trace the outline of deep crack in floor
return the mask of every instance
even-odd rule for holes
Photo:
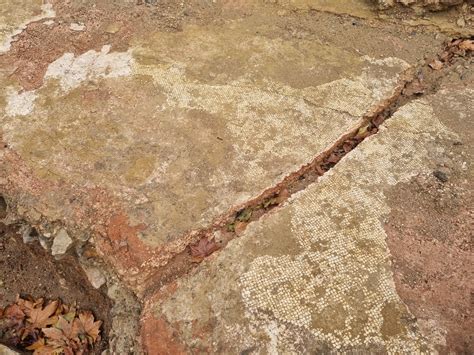
[[[392,97],[379,104],[375,111],[363,117],[359,126],[344,135],[324,152],[320,154],[311,162],[288,176],[280,183],[264,192],[260,196],[245,203],[221,217],[210,227],[196,233],[201,236],[195,244],[191,245],[183,252],[173,257],[165,267],[150,277],[146,294],[151,294],[164,285],[177,279],[187,273],[200,262],[213,253],[225,247],[228,242],[241,234],[249,223],[258,220],[272,210],[282,205],[294,194],[303,190],[335,166],[340,160],[354,149],[363,141],[379,131],[379,127],[399,109],[410,102],[437,91],[441,81],[453,67],[453,63],[469,60],[471,51],[459,47],[462,42],[472,40],[472,38],[454,38],[446,43],[436,57],[427,59],[424,63],[417,68],[411,68],[406,72],[403,84],[398,87]],[[435,70],[431,67],[434,60],[442,62],[442,70]],[[218,241],[211,239],[217,230],[223,238]]]

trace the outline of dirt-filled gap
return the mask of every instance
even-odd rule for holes
[[[210,227],[202,230],[198,233],[197,242],[189,247],[183,252],[175,256],[168,264],[149,279],[146,293],[152,292],[163,285],[175,280],[188,272],[197,264],[216,251],[222,248],[231,240],[239,236],[250,222],[257,220],[270,211],[282,205],[293,194],[303,190],[335,166],[342,158],[353,150],[364,140],[379,131],[379,126],[388,119],[401,107],[412,101],[425,95],[435,93],[439,88],[440,80],[448,74],[455,64],[461,63],[473,55],[474,38],[456,38],[446,43],[439,53],[436,58],[430,58],[417,68],[411,71],[409,77],[390,99],[382,103],[377,111],[365,116],[356,128],[342,137],[324,152],[316,157],[309,163],[287,177],[277,185],[265,191],[258,197],[246,203],[237,210],[233,210],[222,216]],[[219,241],[214,237],[219,234]]]
[[[106,292],[106,288],[95,289],[90,283],[76,256],[69,254],[64,255],[59,261],[40,245],[35,230],[20,223],[6,224],[1,221],[7,216],[5,199],[0,198],[0,342],[19,351],[24,352],[26,347],[39,341],[44,340],[41,327],[57,328],[52,322],[56,322],[63,317],[71,324],[80,315],[101,324],[95,323],[100,331],[99,338],[87,345],[88,351],[99,354],[108,347],[109,340],[108,335],[112,325],[110,316],[110,312],[113,305]],[[44,310],[51,304],[59,305],[50,314]],[[41,298],[45,299],[42,304],[37,303]],[[64,347],[73,346],[72,342]],[[76,325],[81,324],[77,320]]]

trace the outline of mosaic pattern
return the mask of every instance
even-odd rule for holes
[[[389,211],[385,201],[383,189],[429,169],[430,142],[440,136],[449,137],[450,133],[434,116],[426,102],[420,100],[404,107],[388,122],[380,133],[365,141],[319,181],[293,197],[286,206],[264,219],[249,226],[244,236],[231,242],[228,247],[206,262],[194,276],[181,280],[175,295],[157,306],[155,314],[164,315],[171,324],[179,324],[181,338],[186,344],[216,350],[222,347],[241,351],[251,347],[271,353],[336,350],[387,351],[391,353],[411,353],[429,350],[429,346],[420,334],[416,321],[396,294],[390,268],[389,256],[381,221]],[[207,328],[211,333],[207,341],[190,336],[197,327]],[[222,342],[226,339],[232,339],[232,344]]]
[[[396,294],[390,271],[385,234],[380,222],[389,211],[384,201],[383,187],[407,180],[427,168],[428,161],[424,158],[429,154],[425,144],[439,134],[446,134],[446,129],[431,116],[429,131],[420,132],[415,117],[419,116],[430,117],[430,107],[421,102],[417,102],[402,109],[387,123],[385,131],[363,143],[317,184],[295,197],[288,207],[291,216],[292,234],[304,251],[299,255],[276,257],[261,256],[252,262],[248,271],[241,276],[242,294],[250,313],[265,310],[272,312],[276,319],[310,329],[316,338],[329,343],[333,349],[345,349],[356,346],[381,345],[391,352],[414,352],[423,347],[408,312]],[[414,151],[420,153],[413,156]]]
[[[183,238],[190,230],[204,227],[231,208],[259,194],[305,164],[357,124],[365,111],[392,95],[408,65],[405,61],[388,58],[378,60],[316,42],[266,37],[264,27],[259,34],[248,34],[247,25],[232,21],[218,29],[188,26],[183,32],[151,34],[148,38],[136,39],[128,51],[115,53],[109,45],[77,55],[66,53],[48,65],[43,86],[26,94],[8,85],[3,96],[7,104],[2,135],[22,157],[26,157],[34,173],[47,180],[64,181],[91,188],[107,186],[108,191],[123,202],[132,223],[148,226],[139,237],[149,247],[164,247],[171,252],[159,252],[153,265],[164,265],[172,253],[182,251],[189,241]],[[231,61],[232,65],[219,66],[218,63]],[[281,56],[285,61],[274,61]]]

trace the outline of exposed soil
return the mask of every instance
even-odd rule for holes
[[[11,50],[5,55],[0,57],[0,64],[15,63],[10,75],[20,83],[25,90],[31,90],[39,88],[42,84],[45,73],[49,64],[68,52],[78,55],[92,49],[99,50],[105,44],[110,44],[113,50],[122,51],[127,49],[133,33],[143,31],[160,29],[174,31],[180,27],[179,5],[170,6],[162,5],[152,9],[134,5],[118,5],[106,2],[94,6],[82,3],[58,1],[53,4],[57,15],[52,24],[45,24],[46,20],[30,23],[22,33],[15,37]],[[84,25],[84,30],[77,31],[70,28],[71,24],[79,24]]]
[[[103,321],[102,338],[98,353],[108,347],[108,339],[107,335],[111,326],[109,314],[112,305],[104,290],[97,290],[92,287],[83,271],[74,257],[69,255],[57,261],[36,242],[25,244],[17,228],[0,223],[0,308],[14,302],[17,294],[29,294],[35,299],[45,297],[51,300],[60,298],[66,304],[77,304],[78,308],[92,311],[96,319]]]
[[[471,196],[461,196],[451,187],[446,187],[434,177],[418,178],[409,183],[398,186],[391,194],[395,205],[386,228],[389,246],[393,259],[394,275],[398,293],[416,317],[434,325],[440,325],[447,331],[446,346],[439,344],[439,349],[443,354],[446,350],[469,354],[474,353],[474,338],[472,332],[474,328],[474,319],[472,315],[472,300],[474,296],[473,284],[474,280],[474,259],[472,233],[474,229],[474,215],[468,206],[472,206],[474,201]]]
[[[436,345],[440,353],[454,352],[458,354],[474,354],[474,338],[472,330],[474,326],[473,310],[474,290],[474,210],[474,182],[472,176],[472,168],[468,165],[473,159],[472,131],[467,128],[472,123],[465,117],[455,117],[444,103],[440,102],[437,108],[445,124],[459,135],[459,139],[448,142],[440,142],[440,146],[445,147],[445,152],[441,154],[433,153],[433,173],[427,176],[419,176],[406,183],[397,185],[386,193],[391,205],[391,213],[386,223],[387,240],[393,260],[393,269],[397,292],[418,320],[429,340]],[[450,75],[446,82],[448,86],[463,84],[463,80]],[[443,328],[444,332],[439,333],[435,328]],[[472,81],[465,85],[472,85]]]

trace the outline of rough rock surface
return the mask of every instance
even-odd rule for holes
[[[54,238],[51,250],[52,255],[61,255],[65,254],[73,242],[73,241],[70,237],[65,229],[60,229],[57,234]]]
[[[284,26],[294,26],[294,20],[281,19],[274,8],[264,9],[251,17],[200,26],[190,24],[177,33],[161,32],[135,35],[128,49],[115,51],[108,44],[79,53],[65,52],[47,65],[41,87],[27,91],[8,74],[19,62],[6,63],[2,76],[2,139],[8,146],[3,152],[4,171],[2,189],[19,210],[37,214],[24,217],[32,222],[61,220],[65,222],[71,238],[85,240],[90,236],[100,251],[127,280],[143,288],[143,282],[155,268],[161,266],[195,240],[194,231],[208,226],[225,214],[270,188],[329,147],[333,142],[353,128],[382,102],[394,95],[403,83],[405,72],[421,58],[418,48],[408,46],[391,34],[369,29],[362,35],[362,28],[351,35],[354,47],[346,48],[344,38],[317,37],[315,29],[309,28],[306,37],[289,35]],[[368,38],[397,43],[398,48],[369,45]],[[423,47],[436,48],[441,39],[423,37]],[[40,228],[44,234],[50,232],[52,224],[42,223]],[[413,41],[406,33],[400,33],[408,42]],[[348,23],[335,24],[342,30]],[[283,23],[275,28],[275,21]]]
[[[0,355],[13,355],[20,354],[16,352],[5,346],[0,344]]]
[[[452,6],[462,5],[464,3],[473,5],[473,0],[377,0],[378,5],[382,8],[388,8],[396,5],[397,4],[401,4],[406,6],[419,7],[425,7],[431,10],[442,10]]]
[[[103,273],[99,268],[91,266],[87,267],[83,267],[85,273],[89,281],[94,288],[98,289],[103,286],[106,282],[106,279]]]
[[[458,98],[468,105],[465,112],[473,112],[472,89],[464,89],[452,95],[443,93],[405,105],[385,124],[381,132],[365,141],[320,181],[295,196],[281,209],[258,222],[252,223],[241,238],[232,241],[220,254],[210,258],[195,272],[158,293],[149,302],[144,315],[145,345],[150,353],[161,352],[160,344],[146,334],[163,325],[162,335],[173,334],[173,339],[187,351],[220,352],[226,349],[232,352],[325,352],[330,350],[411,353],[431,351],[444,342],[425,339],[440,332],[430,328],[430,334],[423,334],[415,318],[399,297],[393,282],[386,236],[381,222],[395,205],[389,206],[384,190],[420,174],[431,173],[434,161],[444,153],[444,148],[435,143],[440,140],[456,141],[458,135],[448,129],[433,109],[433,104],[439,101],[454,103]],[[465,115],[462,108],[456,115]]]
[[[7,3],[0,10],[0,202],[7,201],[9,221],[22,221],[26,241],[38,239],[55,255],[78,253],[89,269],[89,281],[112,299],[110,353],[141,353],[136,339],[151,354],[190,352],[322,352],[345,351],[410,353],[466,349],[468,286],[453,293],[446,291],[454,280],[469,286],[470,274],[446,280],[438,276],[442,253],[452,252],[445,270],[471,270],[472,250],[463,245],[433,245],[432,234],[420,235],[422,217],[408,219],[403,201],[392,196],[404,196],[414,189],[413,180],[428,175],[444,184],[473,178],[470,165],[459,168],[466,173],[457,179],[442,162],[457,140],[471,141],[461,134],[463,123],[472,121],[472,63],[464,50],[464,59],[441,58],[443,49],[452,38],[473,36],[472,9],[466,5],[443,12],[419,14],[401,6],[378,12],[373,2],[364,0],[226,1],[220,2],[180,1],[53,2],[42,6],[37,0]],[[351,132],[363,130],[367,117],[383,109],[390,115],[389,104],[403,92],[408,79],[418,83],[415,102],[395,101],[396,113],[383,125],[379,133],[361,143],[313,185],[306,180],[286,204],[267,210],[239,233],[224,228],[228,218],[269,191],[276,191],[287,176],[297,176],[301,169]],[[220,240],[216,228],[232,233],[234,239],[212,255],[196,259],[192,249],[203,236]],[[438,58],[438,68],[417,71],[425,60]],[[404,220],[413,230],[404,240]],[[444,208],[440,220],[454,221]],[[422,252],[408,246],[421,240]],[[464,241],[466,231],[453,222]],[[456,83],[434,94],[447,81]],[[437,260],[426,263],[431,249]],[[455,116],[459,124],[451,125],[446,119]],[[426,285],[443,291],[426,293]],[[449,2],[430,2],[434,9]],[[459,162],[448,158],[446,165],[453,166]]]

